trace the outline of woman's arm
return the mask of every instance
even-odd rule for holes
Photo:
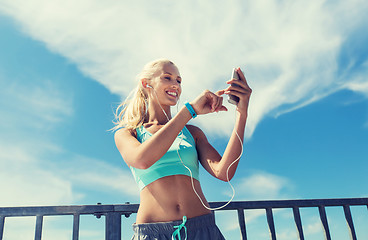
[[[159,130],[149,139],[142,143],[139,142],[132,132],[126,129],[122,129],[118,130],[115,134],[115,142],[118,149],[123,158],[128,166],[132,166],[141,169],[145,169],[149,167],[153,164],[165,154],[172,144],[175,139],[178,135],[181,130],[185,125],[191,118],[189,111],[183,107],[176,116],[172,119]]]
[[[237,114],[234,128],[224,153],[222,157],[212,146],[208,141],[204,133],[199,128],[191,127],[191,128],[196,139],[197,150],[201,163],[210,174],[223,181],[227,181],[227,170],[232,163],[239,158],[242,151],[242,145],[248,113],[248,108],[250,96],[252,91],[248,85],[244,76],[241,70],[237,69],[240,79],[238,80],[233,79],[227,82],[229,84],[234,83],[239,86],[230,86],[226,89],[217,92],[218,95],[228,94],[232,94],[239,97],[239,102],[237,105]],[[235,162],[229,170],[229,180],[233,177],[237,168],[238,162]]]
[[[115,142],[118,149],[128,166],[132,166],[136,168],[144,169],[148,168],[152,165],[166,153],[180,132],[186,124],[192,117],[187,108],[183,107],[175,117],[173,118],[154,134],[146,141],[142,143],[139,142],[131,131],[124,129],[120,129],[115,134]],[[222,104],[222,97],[208,91],[204,91],[198,98],[191,103],[193,107],[198,115],[205,114],[216,111],[227,110]]]
[[[213,176],[223,181],[227,181],[227,170],[231,164],[233,165],[229,170],[228,176],[230,181],[234,175],[237,168],[238,162],[232,164],[235,161],[239,158],[242,151],[242,143],[239,142],[243,140],[244,134],[244,129],[245,123],[244,125],[239,117],[238,117],[237,121],[224,153],[222,157],[215,148],[208,142],[207,138],[201,129],[197,127],[189,125],[187,127],[190,131],[195,139],[198,156],[199,160],[204,168]],[[238,131],[239,139],[235,132],[235,131]]]

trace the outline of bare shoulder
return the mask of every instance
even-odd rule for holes
[[[124,160],[128,166],[134,166],[137,149],[141,143],[137,140],[136,135],[137,135],[136,130],[132,130],[124,128],[121,128],[115,132],[114,137],[116,146]]]
[[[132,130],[124,128],[120,128],[122,129],[117,130],[114,135],[115,142],[118,143],[121,141],[123,141],[133,138],[131,137],[136,138],[137,136],[136,130]]]

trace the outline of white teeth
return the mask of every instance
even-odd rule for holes
[[[167,92],[168,94],[176,97],[178,95],[174,92]]]

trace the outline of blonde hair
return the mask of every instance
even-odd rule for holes
[[[150,80],[156,76],[159,70],[166,64],[171,64],[176,65],[168,59],[158,59],[153,61],[146,64],[142,70],[140,74],[137,75],[138,84],[136,88],[131,91],[127,97],[117,108],[115,112],[115,121],[112,122],[116,125],[111,130],[116,130],[120,128],[125,128],[129,130],[133,130],[141,126],[148,117],[148,96],[144,89],[140,80],[145,79]]]

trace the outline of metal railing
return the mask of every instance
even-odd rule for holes
[[[350,206],[364,206],[368,208],[368,198],[344,198],[342,199],[317,199],[295,200],[256,201],[236,201],[232,202],[224,208],[217,211],[225,211],[230,210],[237,211],[240,231],[243,240],[247,240],[247,235],[244,210],[255,209],[264,209],[270,234],[270,239],[276,240],[276,234],[273,213],[273,209],[292,209],[293,211],[295,225],[297,229],[299,239],[304,240],[303,226],[301,219],[300,208],[318,208],[321,222],[325,235],[325,239],[330,240],[331,236],[326,211],[326,207],[342,207],[344,212],[346,221],[348,225],[351,239],[356,240],[357,238],[352,216]],[[105,240],[121,240],[121,224],[122,226],[121,216],[129,217],[133,213],[137,212],[139,205],[126,203],[119,205],[103,205],[99,204],[95,205],[65,206],[51,206],[29,207],[8,207],[0,208],[0,240],[4,239],[3,237],[5,218],[15,217],[36,216],[35,233],[34,240],[41,240],[44,216],[50,216],[73,215],[73,221],[72,240],[78,240],[79,236],[80,215],[93,215],[98,218],[105,217]],[[223,205],[225,202],[211,202],[210,206],[214,208]]]

